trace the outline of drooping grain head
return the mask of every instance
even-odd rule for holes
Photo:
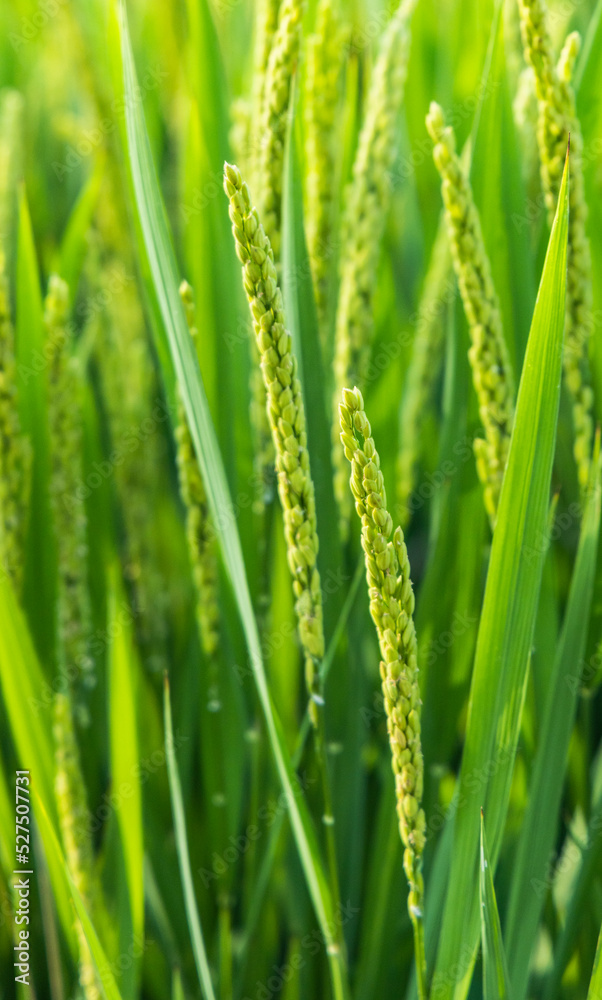
[[[482,235],[479,216],[474,201],[470,184],[457,153],[453,130],[445,125],[442,109],[433,102],[426,120],[427,128],[434,144],[433,158],[442,180],[442,193],[453,260],[469,329],[471,344],[469,356],[485,438],[474,443],[478,475],[483,485],[485,506],[493,527],[510,443],[514,411],[514,379],[503,330],[500,308]]]
[[[279,494],[283,512],[288,561],[293,580],[300,642],[304,652],[306,677],[312,721],[317,722],[317,706],[322,702],[319,664],[324,654],[324,642],[320,578],[317,566],[318,544],[314,489],[310,468],[304,407],[296,361],[286,323],[273,252],[257,211],[252,205],[249,191],[237,167],[225,164],[224,187],[229,200],[229,211],[237,255],[242,265],[244,289],[249,303],[267,396],[267,410],[275,452]]]
[[[395,530],[388,510],[383,475],[360,390],[355,388],[343,390],[340,406],[340,437],[346,458],[351,466],[350,487],[362,528],[361,540],[364,553],[371,615],[376,628],[382,658],[380,669],[395,783],[400,833],[405,847],[404,866],[410,887],[409,906],[411,914],[422,910],[423,884],[421,872],[421,859],[425,842],[425,816],[421,804],[423,789],[423,760],[421,744],[421,705],[418,675],[416,635],[413,618],[414,600],[407,549],[401,527]]]

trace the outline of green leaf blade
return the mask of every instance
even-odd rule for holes
[[[533,318],[518,397],[516,416],[492,548],[474,664],[464,751],[458,785],[459,803],[454,819],[455,827],[451,872],[433,985],[440,1000],[465,1000],[472,976],[479,934],[478,893],[478,808],[485,807],[491,834],[491,865],[495,871],[506,816],[521,716],[543,564],[543,553],[537,549],[537,540],[546,529],[559,400],[564,319],[568,217],[568,165],[567,161]]]
[[[186,829],[186,823],[180,778],[174,748],[174,739],[169,684],[166,677],[164,689],[165,748],[177,849],[186,913],[201,992],[204,1000],[215,1000],[212,980],[202,928],[196,904]]]
[[[483,961],[483,986],[484,1000],[510,1000],[513,996],[509,983],[508,967],[502,939],[501,927],[486,837],[483,812],[481,812],[480,880],[481,930],[481,937]]]
[[[506,930],[506,939],[516,1000],[526,995],[530,959],[546,894],[540,890],[545,884],[546,871],[553,848],[572,731],[574,722],[593,591],[600,522],[601,475],[598,438],[597,447],[565,617],[547,694],[547,700],[530,783],[527,809],[523,821],[513,872]]]
[[[126,875],[131,925],[128,929],[133,940],[143,940],[144,916],[143,863],[144,847],[140,777],[135,666],[130,623],[119,616],[118,609],[124,605],[116,571],[113,575],[109,601],[109,634],[112,638],[109,651],[111,764],[113,783],[117,793],[118,804],[116,808]],[[136,991],[137,963],[133,962],[128,972],[133,996]]]

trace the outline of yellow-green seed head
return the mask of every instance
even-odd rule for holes
[[[594,436],[593,397],[588,358],[588,343],[592,322],[592,280],[590,247],[586,232],[587,214],[583,170],[583,142],[580,124],[576,111],[572,77],[581,39],[575,31],[567,37],[559,59],[556,64],[547,24],[545,7],[541,0],[519,0],[518,4],[525,57],[534,71],[538,106],[538,121],[537,134],[542,184],[550,223],[554,216],[564,165],[569,135],[570,139],[571,180],[569,194],[569,222],[567,268],[565,345],[563,358],[565,381],[573,403],[574,453],[581,490],[587,489]]]
[[[27,524],[31,471],[31,450],[29,440],[22,434],[17,405],[16,370],[14,350],[14,335],[10,312],[8,282],[6,274],[4,253],[0,248],[0,572],[9,576],[18,596],[21,590],[24,564],[24,550]]]
[[[433,158],[442,180],[442,192],[454,266],[469,328],[471,343],[469,358],[485,436],[484,441],[474,442],[478,476],[483,484],[485,504],[490,520],[494,526],[510,442],[514,412],[514,380],[503,331],[500,307],[493,283],[489,261],[482,237],[480,222],[468,179],[457,154],[453,130],[445,125],[442,109],[433,102],[426,120],[427,128],[434,144]]]
[[[57,693],[54,700],[55,780],[55,791],[61,836],[67,864],[72,879],[80,894],[90,916],[94,919],[94,911],[97,906],[98,892],[94,869],[94,860],[85,790],[73,721],[70,697],[64,693]],[[94,964],[81,922],[77,919],[76,928],[79,950],[79,978],[85,1000],[100,1000],[100,992],[98,987]]]
[[[334,241],[333,228],[335,219],[338,164],[337,146],[339,107],[339,85],[343,60],[343,39],[340,19],[333,0],[320,0],[317,10],[315,33],[308,39],[307,54],[306,95],[307,228],[308,249],[312,270],[319,326],[323,341],[327,338],[329,313],[329,290],[334,254]]]
[[[183,405],[180,400],[176,434],[177,444],[177,460],[181,494],[186,510],[187,541],[198,601],[197,605],[201,643],[205,655],[210,662],[214,659],[218,647],[219,637],[218,575],[217,542],[210,515],[206,493]],[[194,302],[192,289],[186,281],[179,288],[192,338],[197,338],[194,315]]]
[[[77,497],[82,480],[82,444],[81,375],[77,360],[72,353],[72,333],[68,322],[69,296],[67,284],[54,274],[50,279],[44,314],[48,361],[49,420],[51,443],[51,498],[58,557],[58,643],[60,669],[70,678],[92,683],[92,663],[87,650],[90,627],[90,610],[87,577],[87,526],[85,504]]]
[[[280,253],[282,181],[288,110],[293,77],[297,66],[301,37],[301,26],[304,8],[303,0],[283,0],[279,13],[278,25],[269,56],[262,100],[262,111],[260,123],[258,167],[259,200],[265,230],[277,261]]]
[[[382,658],[380,670],[393,767],[400,832],[405,849],[404,866],[410,887],[409,908],[421,911],[423,888],[421,862],[426,833],[425,815],[421,805],[423,790],[423,761],[420,732],[421,703],[418,676],[416,635],[413,621],[414,601],[407,550],[401,527],[394,529],[392,519],[387,509],[386,494],[379,456],[375,446],[359,389],[344,388],[339,408],[340,420],[340,438],[346,458],[351,466],[350,486],[362,529],[361,536],[365,559],[371,615],[375,624]]]
[[[346,487],[346,472],[336,432],[338,404],[343,386],[351,384],[364,384],[370,353],[373,324],[373,304],[382,240],[392,194],[391,174],[394,164],[397,145],[398,119],[405,83],[410,42],[409,26],[415,0],[402,0],[383,35],[367,98],[364,119],[354,163],[352,180],[346,198],[344,230],[340,264],[340,285],[335,327],[333,457],[335,473],[335,492],[342,511],[343,525],[347,522],[348,493]]]
[[[416,469],[420,453],[421,431],[423,419],[431,401],[433,388],[441,368],[444,325],[443,309],[451,294],[455,294],[455,284],[451,270],[451,259],[447,234],[444,227],[440,225],[433,249],[417,317],[412,356],[408,369],[401,407],[400,427],[401,443],[397,463],[397,492],[399,516],[402,527],[406,526],[410,518],[409,502],[415,486]]]
[[[287,330],[273,252],[256,209],[252,205],[249,191],[237,167],[225,164],[224,187],[229,200],[229,211],[237,255],[242,265],[244,289],[249,303],[267,396],[267,410],[275,452],[279,494],[282,505],[289,566],[293,579],[299,635],[305,658],[306,682],[311,697],[310,706],[313,721],[316,722],[316,707],[321,698],[319,663],[324,654],[324,642],[320,580],[317,564],[318,544],[314,490],[310,469],[304,407],[290,335]]]

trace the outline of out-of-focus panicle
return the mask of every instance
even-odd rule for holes
[[[219,632],[218,577],[217,542],[209,511],[206,493],[183,406],[180,400],[179,406],[177,432],[177,460],[181,495],[186,508],[187,540],[198,600],[197,605],[201,644],[209,663],[213,662],[218,645]],[[196,328],[194,318],[194,301],[191,287],[184,281],[179,290],[185,309],[192,338],[196,338]]]
[[[587,489],[594,436],[593,401],[588,355],[588,346],[592,323],[592,276],[590,247],[586,232],[587,214],[583,168],[583,142],[580,124],[576,111],[572,76],[580,45],[580,37],[577,32],[569,34],[556,64],[546,20],[546,10],[542,0],[518,0],[525,57],[534,71],[538,108],[537,138],[542,182],[550,224],[555,212],[570,133],[570,179],[565,341],[563,361],[565,381],[572,400],[574,429],[574,454],[581,490]]]
[[[24,565],[24,549],[28,515],[31,472],[31,449],[29,439],[22,433],[18,409],[15,355],[14,330],[11,316],[8,259],[14,252],[14,219],[16,182],[20,172],[21,146],[21,125],[23,101],[19,92],[8,90],[0,93],[0,572],[8,574],[18,596],[21,590]]]
[[[230,132],[230,142],[236,161],[242,165],[257,190],[260,186],[260,156],[262,137],[258,125],[263,119],[265,87],[269,59],[277,29],[281,0],[258,0],[255,4],[253,55],[253,71],[251,91],[250,95],[242,95],[233,102],[231,109],[232,126]]]
[[[8,279],[6,274],[4,252],[0,246],[0,572],[8,574],[18,596],[22,586],[25,556],[24,552],[28,514],[31,474],[31,449],[29,439],[22,433],[17,405],[16,370],[14,347],[14,334],[10,313]]]
[[[71,700],[66,692],[55,694],[53,726],[55,745],[55,792],[60,831],[69,872],[90,917],[94,921],[99,891],[96,879],[88,809],[86,799],[85,786],[81,770],[79,753],[73,723]],[[80,920],[76,919],[75,923],[79,952],[79,981],[85,1000],[100,1000],[101,995],[97,982],[95,967],[87,940]]]
[[[217,538],[209,509],[206,493],[182,399],[178,398],[178,418],[176,430],[177,457],[180,491],[186,514],[186,537],[196,594],[196,612],[201,646],[205,659],[206,681],[206,703],[208,734],[214,751],[218,758],[214,771],[216,782],[211,798],[212,805],[217,808],[223,820],[227,798],[227,784],[224,773],[226,764],[222,759],[225,740],[222,688],[223,684],[218,657],[220,620],[218,595],[219,583]],[[184,280],[179,288],[190,333],[196,350],[197,335],[193,289]],[[225,827],[221,826],[220,835],[225,836]],[[218,897],[225,903],[225,896],[218,893]]]
[[[143,313],[136,286],[134,263],[124,249],[123,227],[111,204],[102,204],[89,269],[90,296],[89,321],[98,323],[97,353],[102,393],[107,416],[117,496],[123,525],[123,553],[124,573],[135,614],[135,629],[145,665],[153,672],[162,672],[166,665],[168,591],[159,568],[160,539],[156,532],[156,514],[166,470],[165,440],[161,431],[169,418],[169,411],[159,389],[150,351]],[[96,303],[101,296],[104,304],[101,310]]]
[[[537,148],[533,141],[533,137],[537,129],[538,107],[535,84],[535,77],[531,67],[527,66],[520,72],[516,94],[513,104],[513,114],[522,149],[523,172],[526,183],[530,189],[534,178],[539,188],[538,171],[538,157]]]
[[[301,26],[304,9],[304,0],[283,0],[279,13],[278,24],[273,40],[266,71],[259,131],[258,169],[256,182],[259,195],[258,199],[266,233],[270,241],[276,261],[280,258],[282,182],[288,111],[293,78],[298,62],[301,39]]]
[[[400,523],[405,528],[410,519],[410,501],[415,485],[416,469],[420,456],[421,432],[424,418],[432,398],[433,387],[441,370],[444,336],[444,306],[455,289],[448,237],[444,226],[440,225],[433,248],[418,312],[411,359],[408,369],[400,410],[400,447],[397,460],[397,499]]]
[[[258,182],[257,173],[259,166],[260,137],[257,132],[257,124],[262,121],[267,70],[270,54],[277,29],[281,0],[257,0],[255,12],[253,63],[253,76],[251,97],[247,102],[249,115],[247,125],[246,146],[244,159],[254,182]]]
[[[308,40],[305,104],[306,114],[307,214],[307,241],[312,270],[319,327],[323,343],[327,341],[329,314],[329,293],[334,258],[334,228],[337,200],[337,191],[339,131],[336,124],[340,116],[340,81],[344,53],[342,25],[335,0],[320,0],[317,9],[315,32]]]
[[[347,193],[340,263],[340,284],[335,326],[333,456],[335,475],[335,493],[340,507],[344,531],[348,522],[349,506],[346,468],[337,430],[339,402],[343,386],[352,384],[363,385],[370,353],[373,324],[373,304],[382,239],[392,194],[391,175],[397,148],[398,119],[406,78],[410,44],[410,21],[416,0],[402,0],[383,35],[368,94],[351,183]]]
[[[503,331],[501,313],[482,236],[480,222],[469,182],[456,151],[453,129],[446,126],[440,106],[432,102],[427,119],[427,127],[434,144],[433,157],[442,179],[442,190],[453,260],[471,337],[469,356],[485,438],[476,440],[474,447],[478,474],[483,486],[485,505],[492,527],[495,523],[497,509],[510,443],[514,413],[514,380]]]
[[[78,361],[73,352],[72,330],[69,321],[69,292],[66,283],[54,274],[50,279],[44,313],[48,367],[48,404],[51,447],[51,499],[58,558],[58,648],[59,670],[74,688],[80,681],[86,686],[93,683],[93,662],[88,652],[91,618],[87,573],[87,524],[85,503],[77,496],[82,480],[82,377]]]
[[[69,292],[65,282],[55,275],[50,278],[44,313],[48,367],[48,405],[51,448],[51,498],[58,561],[58,657],[61,688],[54,698],[55,788],[60,829],[67,862],[72,877],[89,912],[93,914],[97,891],[94,875],[94,863],[85,792],[74,727],[74,712],[84,721],[88,722],[86,705],[81,699],[81,684],[91,684],[92,661],[87,650],[91,619],[87,575],[87,527],[85,505],[76,495],[82,480],[82,441],[81,374],[73,352],[72,331],[69,321]],[[100,996],[93,961],[83,929],[77,920],[76,925],[79,949],[79,978],[85,1000],[99,1000]]]

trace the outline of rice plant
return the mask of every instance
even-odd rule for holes
[[[593,1000],[601,994],[602,856],[602,621],[600,400],[602,396],[602,175],[602,2],[411,0],[385,5],[372,0],[188,0],[168,5],[132,0],[12,0],[0,15],[0,1000],[194,1000],[366,1000],[389,995],[421,1000]]]

